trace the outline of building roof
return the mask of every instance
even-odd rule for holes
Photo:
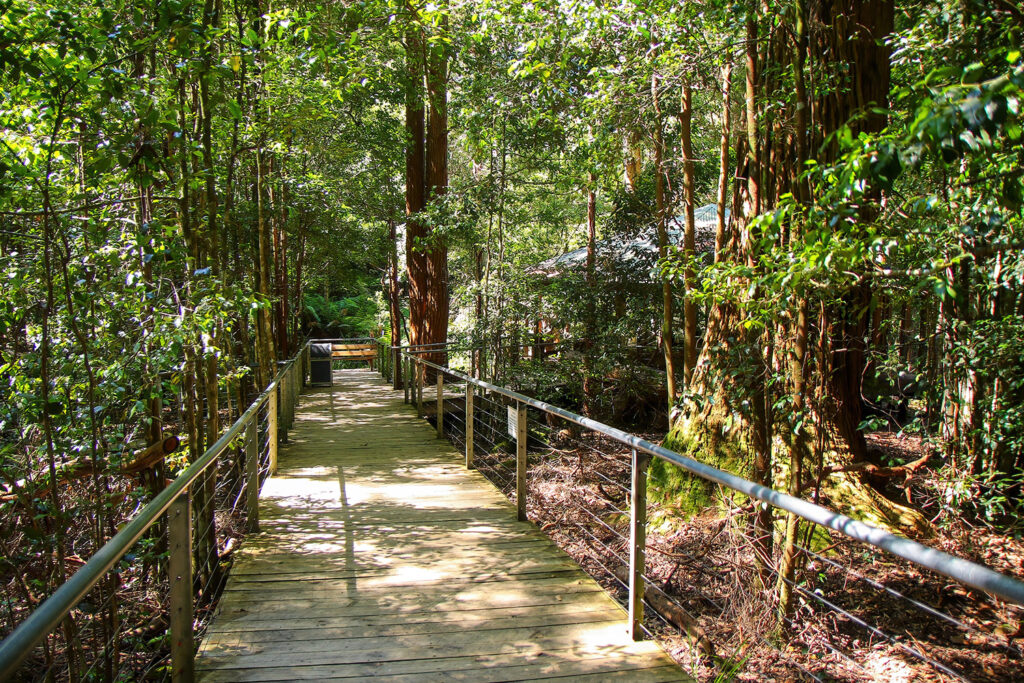
[[[595,257],[599,269],[624,271],[636,277],[652,277],[658,258],[657,229],[652,226],[636,236],[619,236],[597,241]],[[713,253],[717,223],[717,207],[714,203],[695,208],[695,250],[696,254]],[[529,273],[554,277],[564,272],[586,268],[587,248],[583,247],[543,261],[530,269]],[[669,243],[678,246],[682,245],[685,216],[681,215],[669,219],[668,232]],[[728,221],[729,208],[725,212]]]

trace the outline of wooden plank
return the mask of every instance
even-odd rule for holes
[[[601,608],[593,610],[576,610],[553,613],[549,610],[535,611],[532,615],[512,617],[490,617],[486,620],[464,621],[447,618],[440,621],[423,621],[408,623],[375,624],[372,628],[373,637],[386,637],[454,633],[470,631],[475,633],[495,630],[504,631],[514,627],[532,628],[546,626],[552,627],[568,624],[583,624],[621,620],[621,611]],[[341,640],[363,637],[371,629],[365,623],[351,624],[344,627],[323,628],[310,621],[309,627],[254,631],[220,631],[212,633],[203,646],[209,647],[227,644],[232,645],[243,642],[256,644],[292,641]]]
[[[384,680],[394,676],[412,675],[423,681],[468,680],[477,682],[519,680],[539,680],[567,671],[579,673],[597,673],[616,670],[631,671],[648,666],[650,658],[659,654],[658,648],[648,642],[648,649],[613,657],[585,652],[557,651],[513,655],[466,657],[449,657],[430,660],[405,660],[353,665],[327,665],[300,667],[270,667],[259,669],[200,672],[199,679],[205,683],[220,683],[228,681],[339,680],[369,678]]]
[[[677,666],[661,666],[659,667],[628,671],[618,670],[605,672],[597,674],[588,674],[551,677],[543,679],[565,683],[600,683],[604,681],[623,680],[633,683],[663,683],[673,681],[690,681],[689,677],[684,677]]]
[[[555,596],[564,600],[569,595],[581,593],[603,594],[600,588],[587,584],[512,585],[508,587],[497,587],[493,585],[467,587],[461,591],[437,592],[426,587],[420,590],[359,590],[358,582],[352,581],[356,590],[327,592],[323,595],[254,595],[248,592],[237,592],[230,594],[230,601],[223,604],[220,612],[225,615],[258,613],[262,615],[287,614],[300,611],[309,616],[330,615],[342,609],[361,614],[375,614],[402,611],[422,611],[426,610],[457,611],[469,602],[477,606],[497,607],[503,605],[528,605],[537,600]]]
[[[629,639],[624,610],[532,524],[516,521],[517,508],[476,471],[467,471],[465,454],[455,450],[395,392],[370,371],[342,371],[334,387],[308,392],[295,414],[292,442],[281,447],[278,473],[265,482],[260,501],[261,533],[250,537],[238,553],[217,613],[207,632],[196,664],[202,681],[373,679],[400,681],[566,679],[574,676],[659,682],[686,678],[657,645]],[[444,400],[460,410],[466,405],[462,390]],[[422,387],[416,386],[415,400],[422,402]],[[435,404],[426,402],[421,409],[428,414]]]
[[[236,646],[206,647],[198,665],[201,669],[281,666],[284,662],[294,666],[323,664],[367,663],[400,659],[430,659],[444,657],[454,652],[470,656],[520,653],[524,651],[543,652],[549,649],[588,648],[594,651],[614,649],[621,640],[622,619],[614,621],[491,631],[469,631],[383,638],[374,635],[362,638],[345,639],[329,649],[322,641],[291,641],[284,649],[275,643],[258,644],[242,643]]]
[[[342,570],[332,573],[317,572],[298,567],[299,572],[288,572],[289,567],[285,567],[273,577],[253,574],[241,576],[224,590],[231,591],[285,591],[292,592],[307,589],[327,589],[339,587],[341,583],[353,578],[359,579],[362,586],[371,589],[379,586],[390,588],[407,585],[431,585],[437,583],[451,585],[455,580],[466,586],[487,583],[519,581],[522,574],[529,573],[522,579],[547,580],[571,578],[576,569],[570,565],[548,570],[539,568],[513,573],[503,573],[499,570],[481,572],[456,579],[441,575],[432,578],[402,569],[395,570],[363,569]]]
[[[243,614],[231,619],[217,619],[206,632],[212,637],[217,633],[234,631],[254,634],[260,631],[318,628],[346,627],[352,625],[366,624],[368,629],[396,623],[426,623],[434,625],[446,623],[472,623],[478,626],[497,619],[542,614],[556,615],[568,611],[574,614],[596,611],[614,611],[619,608],[609,608],[606,597],[593,593],[583,593],[567,596],[547,596],[531,604],[516,606],[469,606],[455,611],[431,610],[367,614],[344,612],[342,617],[337,612],[328,616],[316,616],[301,613],[271,620],[261,619],[258,614]]]
[[[234,582],[226,591],[256,594],[259,598],[274,599],[280,595],[287,595],[290,600],[311,596],[328,598],[335,592],[351,593],[354,586],[360,595],[368,595],[376,591],[388,593],[396,589],[417,586],[438,596],[443,593],[433,591],[443,587],[449,590],[457,583],[463,590],[479,588],[490,590],[501,590],[504,583],[528,581],[531,589],[549,585],[570,586],[575,567],[563,566],[557,571],[542,570],[534,574],[486,575],[476,579],[454,579],[448,576],[437,575],[428,569],[419,571],[320,579],[291,577],[287,580],[268,582]],[[517,589],[525,586],[517,585]]]

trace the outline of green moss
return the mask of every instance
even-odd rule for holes
[[[703,414],[679,420],[664,441],[665,447],[716,468],[745,476],[749,476],[744,440],[740,435],[740,430],[730,430],[728,434],[722,434],[720,429],[708,429],[711,424],[722,425],[721,421],[714,419],[714,415]],[[671,509],[675,514],[685,519],[702,513],[720,504],[718,486],[656,457],[650,464],[648,483],[648,499]]]

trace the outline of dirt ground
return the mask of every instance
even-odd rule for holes
[[[1024,610],[821,528],[805,528],[791,616],[778,623],[776,575],[756,561],[757,548],[750,538],[749,502],[733,500],[702,516],[684,520],[674,510],[650,506],[646,564],[647,592],[658,599],[646,609],[645,627],[686,670],[700,680],[788,681],[936,681],[947,680],[1024,681]],[[530,453],[528,510],[531,518],[625,605],[627,593],[623,580],[628,559],[629,451],[620,444],[593,434],[552,441],[553,448]],[[938,525],[929,545],[1019,577],[1024,576],[1024,543],[1017,537],[959,520]],[[919,458],[923,448],[919,440],[882,433],[870,437],[871,445],[904,462]],[[928,469],[913,475],[911,496],[927,512],[937,493]],[[509,491],[509,456],[484,456],[478,460],[482,470]],[[892,497],[907,495],[903,479],[892,483]]]

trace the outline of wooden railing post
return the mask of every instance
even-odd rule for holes
[[[444,395],[443,397],[444,387],[443,372],[437,371],[437,377],[436,420],[437,438],[444,438]]]
[[[193,627],[192,529],[190,492],[187,488],[173,501],[168,509],[168,544],[169,554],[168,563],[170,636],[172,682],[177,683],[191,683],[194,679],[194,661],[195,653]]]
[[[298,398],[300,394],[300,383],[298,375],[298,363],[293,363],[289,371],[290,379],[290,429],[294,426],[295,415],[298,402]]]
[[[253,416],[246,428],[245,444],[244,448],[245,458],[246,504],[247,517],[246,528],[248,532],[259,532],[259,524],[258,500],[259,492],[259,452],[257,423],[258,419],[258,410]]]
[[[268,408],[268,439],[269,461],[269,474],[274,475],[277,471],[278,449],[278,393],[276,389],[269,393]]]
[[[303,384],[305,387],[306,378],[310,377],[311,368],[310,363],[311,356],[310,349],[310,345],[308,342],[304,348],[303,365],[304,369],[303,378]]]
[[[282,377],[279,386],[279,404],[281,411],[282,422],[281,426],[283,433],[283,442],[287,442],[288,434],[291,425],[290,412],[290,375],[286,370]]]
[[[289,406],[288,395],[288,372],[286,371],[281,377],[277,387],[273,393],[277,395],[279,412],[279,422],[278,427],[280,435],[280,441],[283,443],[288,443],[289,418],[288,413]]]
[[[465,406],[465,448],[466,468],[470,469],[474,468],[474,385],[467,381],[466,383]]]
[[[402,368],[404,380],[403,382],[404,398],[404,402],[409,405],[410,402],[410,394],[412,385],[411,378],[411,360],[407,355],[402,361]]]
[[[415,369],[416,383],[416,400],[418,417],[422,418],[424,414],[423,407],[423,393],[425,378],[424,367],[420,361],[419,357],[416,357],[416,365]]]
[[[629,584],[629,633],[633,640],[640,640],[642,636],[644,585],[647,502],[647,469],[650,459],[649,455],[632,449],[630,529]]]
[[[516,469],[516,487],[517,519],[521,521],[527,521],[527,405],[518,402],[517,407],[516,440],[517,446]]]

